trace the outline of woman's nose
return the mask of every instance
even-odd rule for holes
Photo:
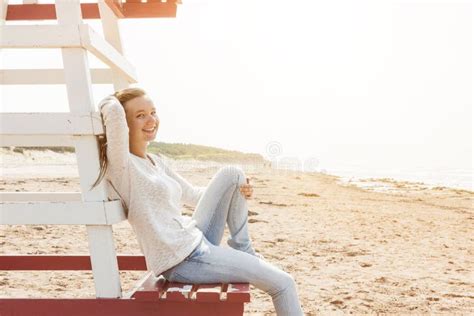
[[[150,115],[147,121],[147,123],[156,123],[158,121],[157,117],[153,116],[155,115]]]

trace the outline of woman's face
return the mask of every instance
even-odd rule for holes
[[[127,123],[129,128],[129,136],[130,142],[148,142],[153,140],[156,136],[160,121],[156,113],[156,109],[151,99],[145,95],[146,96],[137,97],[124,103],[124,107],[126,114]]]

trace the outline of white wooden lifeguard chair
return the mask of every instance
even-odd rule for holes
[[[8,0],[0,0],[0,48],[61,48],[64,69],[0,69],[0,84],[66,84],[70,113],[1,113],[1,146],[74,146],[77,157],[81,191],[77,194],[53,193],[1,193],[0,224],[7,225],[86,225],[87,229],[90,255],[0,255],[0,270],[92,270],[97,298],[65,299],[37,298],[0,298],[0,315],[222,315],[242,315],[245,302],[250,302],[249,284],[210,284],[204,285],[172,283],[147,272],[134,290],[126,295],[122,293],[119,270],[147,270],[143,256],[116,255],[111,226],[127,219],[119,200],[108,201],[105,181],[90,191],[100,169],[97,137],[104,132],[100,115],[96,110],[92,94],[92,83],[111,83],[116,91],[137,82],[135,70],[123,55],[118,22],[118,18],[175,17],[177,10],[177,0],[129,0],[125,2],[114,0],[101,0],[97,3],[82,3],[78,0],[59,0],[54,3],[41,4],[34,0],[24,0],[22,4],[8,4]],[[10,25],[7,21],[22,20],[49,20],[57,20],[57,24],[45,25]],[[105,69],[89,69],[87,50],[111,68]],[[84,23],[82,19],[96,19],[101,19],[105,39]]]

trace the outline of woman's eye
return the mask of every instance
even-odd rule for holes
[[[140,114],[136,117],[139,118],[143,118],[144,116],[144,114]]]

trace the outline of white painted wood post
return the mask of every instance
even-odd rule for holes
[[[0,27],[5,24],[7,11],[8,1],[9,0],[0,0]],[[0,37],[1,35],[1,29],[0,31]]]
[[[123,54],[123,48],[121,39],[119,26],[117,17],[110,7],[106,4],[104,0],[99,0],[98,4],[102,25],[104,36],[107,41],[120,53]],[[114,89],[118,90],[126,88],[129,86],[129,82],[123,77],[121,73],[113,69],[113,81]]]
[[[92,267],[97,297],[108,298],[121,297],[120,279],[112,231],[112,227],[107,225],[88,225],[87,228]],[[87,52],[81,48],[62,48],[65,79],[67,87],[69,106],[72,113],[77,112],[94,111],[95,107],[92,94],[91,78],[87,56]],[[89,190],[97,176],[99,168],[99,154],[97,140],[95,136],[79,136],[74,137],[83,201],[106,201],[107,196],[104,182],[100,184],[93,190]],[[76,25],[79,32],[79,26],[82,22],[81,8],[79,0],[57,0],[55,4],[58,21],[60,25]]]
[[[3,31],[4,33],[3,27],[6,23],[6,19],[8,3],[8,0],[0,0],[0,39],[3,38]],[[1,51],[2,50],[0,46],[0,53]]]

